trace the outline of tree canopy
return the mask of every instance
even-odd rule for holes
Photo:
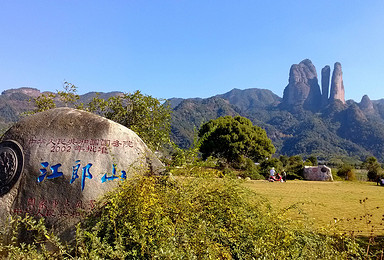
[[[114,96],[106,100],[96,97],[86,105],[86,110],[92,112],[99,114],[107,118],[123,125],[129,128],[139,135],[148,146],[152,149],[157,150],[164,144],[170,142],[169,136],[170,134],[171,111],[168,104],[151,96],[142,94],[139,90],[133,93],[125,93],[119,96]]]
[[[171,112],[169,104],[160,99],[155,98],[151,96],[142,94],[139,90],[133,93],[125,93],[118,96],[113,96],[106,100],[101,98],[97,95],[87,104],[78,103],[79,97],[76,86],[68,82],[64,82],[64,91],[57,91],[57,94],[51,93],[34,98],[36,109],[30,113],[42,112],[56,107],[56,102],[63,105],[85,110],[100,115],[125,126],[129,128],[137,134],[152,150],[158,150],[161,146],[170,142],[170,132]]]
[[[228,116],[224,116],[208,122],[202,125],[199,131],[198,135],[200,139],[200,151],[202,154],[203,160],[210,156],[225,159],[230,164],[236,163],[243,157],[251,159],[254,161],[264,160],[265,158],[270,157],[275,152],[275,148],[264,130],[258,126],[254,126],[250,120],[244,117],[238,116],[234,117]]]
[[[363,167],[367,169],[368,170],[367,174],[368,180],[372,181],[376,181],[377,177],[382,174],[382,169],[380,164],[375,157],[372,156],[367,158],[366,159],[363,163]]]

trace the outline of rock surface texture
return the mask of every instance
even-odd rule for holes
[[[305,180],[314,181],[333,181],[331,170],[329,167],[323,165],[321,166],[305,166],[304,169],[304,178]]]
[[[318,108],[320,104],[321,100],[321,96],[320,87],[318,81],[316,69],[310,60],[306,59],[299,63],[291,66],[289,78],[289,83],[284,90],[283,101],[284,106],[304,106],[305,108],[313,110]]]
[[[95,202],[107,192],[118,186],[121,181],[138,171],[149,167],[154,173],[163,170],[163,165],[151,152],[140,138],[131,130],[112,121],[88,112],[67,108],[57,108],[26,117],[8,130],[4,135],[0,144],[0,177],[2,188],[2,193],[0,197],[0,221],[4,221],[12,214],[24,215],[27,213],[38,218],[44,217],[48,226],[53,227],[57,234],[66,239],[73,237],[73,227],[84,215],[95,207]],[[15,173],[20,170],[19,176]]]
[[[375,113],[375,109],[373,103],[370,98],[366,95],[365,94],[362,98],[360,103],[359,104],[360,109],[366,114],[370,115]]]
[[[321,79],[322,97],[321,101],[322,100],[321,104],[323,107],[327,105],[328,105],[329,92],[330,74],[330,65],[329,67],[328,65],[324,67],[321,72]]]
[[[333,71],[331,83],[330,102],[332,102],[336,100],[340,100],[344,105],[345,103],[345,92],[343,83],[342,68],[340,63],[336,62],[334,65],[334,69]]]

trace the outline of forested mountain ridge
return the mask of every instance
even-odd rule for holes
[[[216,96],[208,99],[186,99],[182,101],[173,109],[172,138],[181,147],[186,148],[193,143],[194,132],[202,123],[223,115],[239,115],[247,117],[255,124],[265,129],[272,140],[277,149],[277,153],[291,156],[299,154],[305,156],[314,155],[320,158],[329,159],[332,155],[353,156],[360,160],[371,154],[379,158],[383,158],[379,151],[384,151],[381,145],[384,141],[384,136],[381,129],[384,125],[382,118],[369,119],[365,117],[361,118],[364,114],[359,108],[357,103],[350,101],[351,105],[345,105],[338,103],[329,105],[325,109],[315,113],[307,110],[288,111],[281,108],[281,103],[274,103],[260,108],[260,104],[243,109],[226,100]],[[376,129],[370,132],[369,129]],[[255,91],[264,91],[258,89]]]
[[[284,91],[284,97],[280,97],[269,90],[255,88],[242,90],[234,89],[226,93],[207,98],[191,98],[187,99],[177,98],[169,99],[168,102],[173,111],[172,115],[171,138],[178,145],[183,148],[187,148],[192,145],[198,128],[203,123],[221,116],[229,115],[233,116],[238,115],[247,117],[255,124],[265,129],[277,149],[277,155],[301,155],[305,157],[312,155],[316,156],[320,159],[328,159],[336,155],[352,157],[363,160],[366,156],[373,155],[384,162],[384,99],[372,100],[365,95],[359,103],[352,100],[345,101],[341,67],[341,63],[336,63],[331,78],[331,71],[329,66],[325,66],[322,71],[321,88],[317,76],[316,70],[310,60],[305,60],[300,63],[292,65],[289,76],[289,82]],[[39,90],[31,88],[8,89],[0,95],[0,125],[3,129],[19,119],[22,113],[34,109],[34,103],[27,101],[42,94]],[[86,103],[96,96],[95,91],[80,96],[80,102]],[[100,98],[107,99],[111,96],[120,95],[121,91],[120,92],[99,93]]]

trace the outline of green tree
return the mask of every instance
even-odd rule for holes
[[[304,165],[302,157],[298,155],[294,156],[289,157],[288,162],[288,164],[286,168],[287,175],[287,179],[302,179],[303,177],[303,171]]]
[[[378,177],[382,172],[382,168],[381,168],[380,164],[375,157],[371,156],[373,157],[368,157],[363,163],[363,167],[368,170],[367,175],[368,180],[371,181],[376,181]]]
[[[157,99],[151,96],[144,95],[139,91],[132,93],[125,93],[119,96],[115,96],[111,97],[107,100],[102,99],[97,96],[88,104],[84,107],[87,111],[94,112],[129,128],[140,136],[149,147],[154,150],[158,150],[163,145],[170,142],[169,136],[170,132],[171,112],[169,104],[160,99]]]
[[[318,165],[318,161],[316,157],[312,155],[310,156],[306,159],[306,162],[310,163],[309,164],[309,166],[316,166]]]
[[[57,91],[57,95],[61,101],[66,105],[64,106],[77,106],[77,102],[80,98],[80,97],[77,93],[77,87],[71,83],[65,81],[63,86],[64,90],[65,91]]]
[[[50,94],[43,94],[37,97],[38,98],[33,98],[33,102],[35,103],[36,109],[32,111],[27,113],[27,114],[31,114],[39,112],[42,112],[47,110],[52,109],[56,107],[55,99],[56,95],[52,93],[48,93]]]
[[[283,169],[283,164],[279,159],[275,158],[270,158],[272,159],[267,159],[260,163],[260,173],[266,178],[268,178],[272,167],[275,168],[277,174],[278,173],[282,173]]]
[[[356,179],[355,171],[353,167],[352,166],[348,164],[344,164],[344,165],[338,168],[337,173],[338,176],[344,178],[346,180],[348,180],[352,181]]]
[[[34,104],[35,102],[36,109],[33,111],[26,114],[31,114],[44,111],[58,107],[57,106],[56,102],[62,102],[66,106],[70,106],[80,108],[82,108],[82,104],[78,106],[77,102],[80,98],[78,94],[77,93],[77,87],[74,85],[70,83],[65,81],[63,85],[63,91],[57,91],[57,93],[53,93],[43,94],[33,99]]]
[[[115,96],[111,97],[107,100],[100,98],[98,94],[87,104],[78,104],[79,97],[76,86],[68,82],[64,82],[63,91],[57,91],[57,93],[43,94],[33,100],[37,108],[30,113],[40,112],[57,107],[56,103],[78,108],[103,116],[127,127],[139,135],[142,140],[153,150],[157,150],[165,144],[169,144],[170,140],[170,133],[171,111],[168,103],[161,99],[157,99],[151,96],[144,95],[139,91],[132,93],[125,93],[119,96]]]
[[[254,126],[250,120],[244,117],[239,116],[233,117],[229,116],[225,116],[210,121],[202,125],[199,131],[198,135],[200,139],[200,151],[204,160],[210,156],[225,159],[228,164],[234,165],[239,162],[241,162],[244,157],[251,159],[254,161],[264,160],[265,158],[270,157],[275,152],[275,148],[264,130],[258,126]]]
[[[285,155],[281,155],[280,154],[279,159],[281,162],[284,168],[285,167],[289,164],[288,163],[289,157]]]

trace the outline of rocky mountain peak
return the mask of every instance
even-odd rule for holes
[[[326,106],[328,103],[329,92],[330,74],[330,66],[327,65],[322,69],[321,74],[321,81],[322,93],[321,104],[322,106]]]
[[[370,98],[366,95],[365,94],[362,98],[360,103],[359,104],[360,109],[366,114],[373,114],[375,111],[373,103]]]
[[[315,67],[309,59],[306,59],[299,63],[291,66],[289,77],[289,83],[286,87],[284,91],[283,100],[283,105],[288,106],[302,106],[308,109],[312,110],[316,110],[319,106],[321,100],[321,96],[320,87],[318,83],[317,73]]]
[[[343,83],[342,70],[341,64],[337,61],[334,65],[334,68],[332,76],[330,98],[329,97],[330,102],[334,101],[335,100],[340,100],[344,105],[345,103],[345,92]]]
[[[291,66],[289,79],[289,83],[296,83],[300,82],[305,83],[307,84],[310,80],[316,78],[317,80],[317,73],[315,68],[311,61],[308,59],[304,60],[298,64],[294,64]]]
[[[9,89],[2,92],[1,94],[5,96],[10,96],[13,94],[23,94],[32,97],[37,97],[41,95],[41,91],[35,88],[25,87],[20,87],[22,88],[13,89]]]
[[[345,112],[346,112],[346,116],[345,118],[349,123],[352,122],[356,121],[359,122],[366,122],[368,121],[362,110],[354,103],[348,107]]]

